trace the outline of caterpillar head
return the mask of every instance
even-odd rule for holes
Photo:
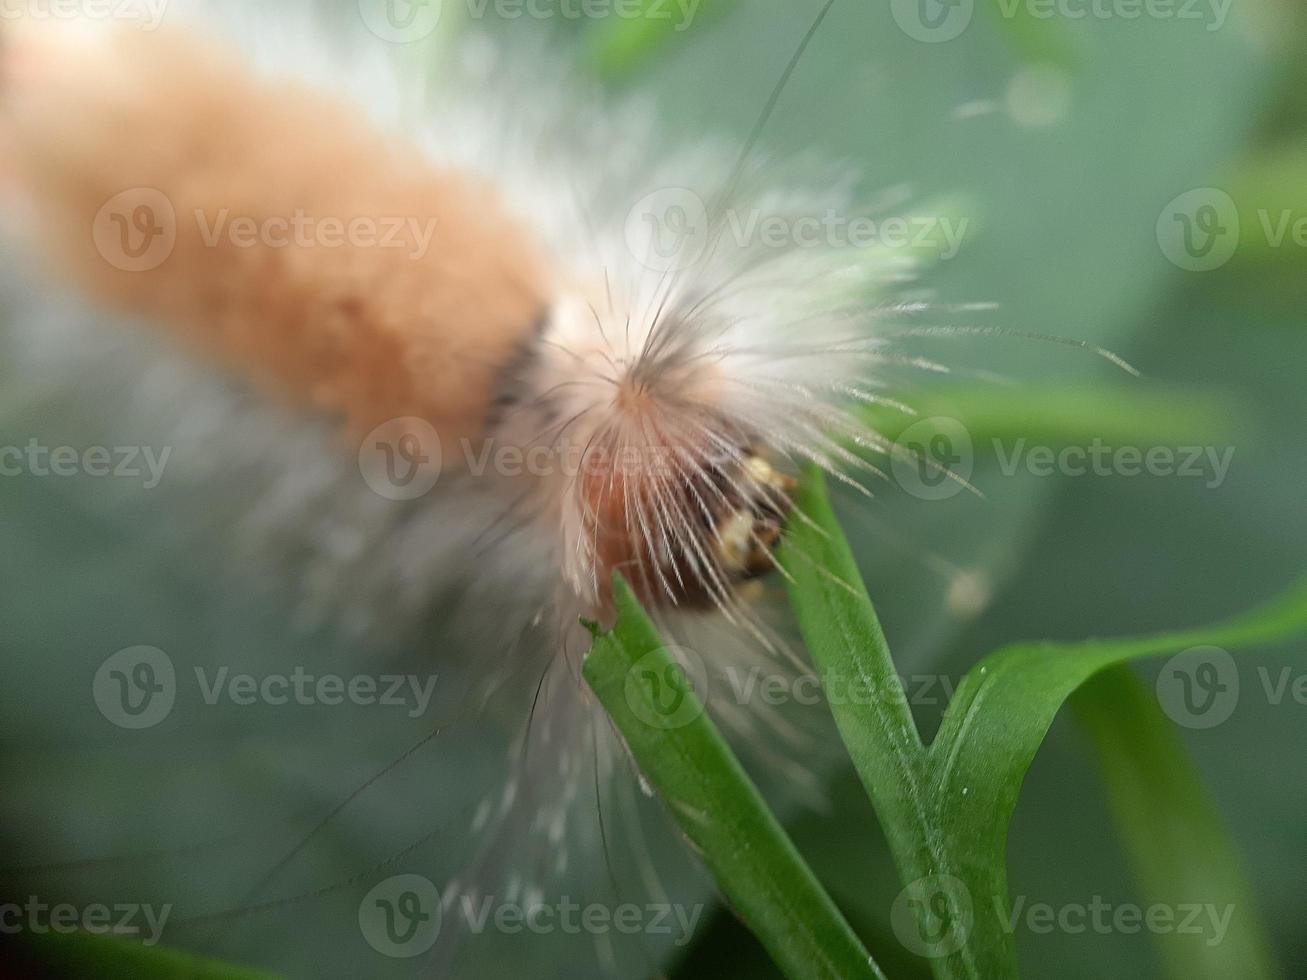
[[[803,460],[829,461],[832,446],[824,432],[856,425],[818,391],[803,384],[794,367],[806,353],[830,366],[813,348],[769,344],[760,327],[711,308],[701,294],[673,290],[648,314],[637,298],[566,299],[555,306],[520,382],[521,401],[510,409],[504,421],[517,442],[546,448],[551,459],[562,462],[552,482],[551,505],[561,517],[560,562],[570,588],[587,604],[606,606],[612,573],[620,572],[648,605],[730,609],[741,586],[775,569],[775,553],[791,508],[792,470]]]

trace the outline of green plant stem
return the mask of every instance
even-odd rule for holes
[[[628,587],[619,578],[614,582],[619,621],[612,632],[597,636],[582,672],[608,713],[645,776],[657,790],[681,829],[696,847],[740,919],[756,934],[783,973],[794,980],[852,980],[884,977],[829,896],[821,886],[687,685],[679,690],[676,719],[657,724],[665,716],[658,688],[645,682],[643,677],[668,678],[680,669]]]
[[[906,883],[961,877],[949,840],[941,833],[928,756],[910,709],[887,642],[845,538],[840,533],[821,479],[812,473],[801,485],[795,508],[808,520],[792,522],[792,534],[780,556],[789,576],[791,603],[801,624],[822,622],[822,628],[804,629],[804,636],[826,689],[832,679],[855,680],[871,695],[864,706],[846,698],[831,706],[838,727],[885,832],[900,875]],[[932,969],[939,978],[995,978],[1015,975],[1010,937],[1000,933],[983,945],[984,955],[978,957],[972,942],[932,960]]]

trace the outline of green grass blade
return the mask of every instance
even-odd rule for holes
[[[1195,646],[1212,645],[1231,649],[1274,641],[1307,632],[1307,580],[1272,605],[1227,623],[1204,629],[1117,640],[1097,640],[1074,644],[1026,644],[1007,648],[988,657],[965,677],[946,712],[940,732],[931,749],[934,794],[941,802],[942,828],[960,861],[958,873],[976,910],[977,935],[1001,928],[1008,903],[1005,865],[1007,832],[1026,773],[1061,705],[1079,688],[1103,670],[1136,659],[1173,653]]]
[[[764,945],[780,969],[792,980],[884,978],[836,906],[814,876],[703,709],[703,705],[629,588],[618,578],[615,585],[618,620],[613,632],[598,634],[583,669],[586,680],[610,716],[648,781],[653,785],[684,833],[699,851],[737,914]]]
[[[1033,755],[1061,705],[1078,688],[1103,669],[1134,660],[1174,653],[1191,647],[1209,645],[1233,649],[1284,640],[1307,632],[1307,579],[1302,580],[1274,602],[1228,622],[1205,628],[1132,638],[1093,640],[1070,644],[1038,643],[1013,645],[988,656],[965,677],[948,708],[932,753],[943,765],[944,778],[955,781],[969,770],[984,771],[980,762],[986,755],[1009,759]]]
[[[1231,910],[1228,929],[1219,942],[1174,931],[1158,932],[1155,937],[1170,980],[1224,980],[1235,975],[1245,980],[1272,980],[1279,976],[1250,886],[1233,845],[1172,722],[1166,717],[1152,693],[1129,668],[1119,667],[1101,673],[1078,692],[1071,705],[1095,744],[1112,812],[1146,904],[1174,907],[1180,903],[1200,903]]]
[[[817,473],[801,486],[782,557],[796,616],[823,681],[860,682],[875,697],[842,699],[831,707],[842,736],[879,817],[904,880],[926,957],[937,977],[1000,978],[1017,976],[1014,944],[1007,920],[1006,845],[1008,830],[1024,777],[1059,709],[1076,690],[1105,669],[1136,659],[1208,644],[1232,649],[1307,633],[1307,580],[1268,607],[1215,627],[1136,638],[1068,644],[1034,643],[1009,647],[983,660],[963,681],[945,713],[939,735],[929,749],[922,747],[883,633]]]
[[[831,507],[821,475],[812,471],[802,482],[795,499],[796,519],[792,519],[779,559],[786,570],[792,607],[826,690],[836,681],[851,691],[856,683],[868,696],[841,698],[830,706],[849,754],[877,813],[903,880],[924,892],[911,898],[924,950],[937,977],[994,980],[1015,976],[1015,957],[1009,935],[997,930],[989,942],[960,942],[977,939],[961,918],[945,915],[937,923],[929,919],[934,883],[950,884],[959,877],[949,843],[938,831],[940,823],[930,786],[929,757],[911,713],[885,637],[850,550]],[[947,893],[946,902],[958,897]]]
[[[779,557],[787,573],[791,603],[825,690],[841,683],[846,689],[863,691],[871,696],[843,699],[831,708],[842,738],[882,820],[889,827],[905,821],[919,823],[925,813],[919,794],[925,782],[923,745],[884,634],[847,543],[837,524],[821,479],[814,474],[802,482],[795,498],[795,509],[805,519],[793,520]]]

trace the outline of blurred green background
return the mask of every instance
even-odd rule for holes
[[[1039,637],[1070,639],[1192,625],[1237,612],[1275,593],[1304,570],[1307,244],[1267,232],[1307,216],[1307,16],[1287,0],[1136,10],[1125,0],[1048,7],[991,0],[879,4],[840,0],[785,91],[761,142],[768,152],[848,159],[864,171],[866,191],[907,182],[918,200],[949,200],[972,226],[961,254],[936,268],[930,282],[944,302],[995,302],[997,311],[948,319],[1101,343],[1141,368],[1138,381],[1089,356],[1019,339],[920,341],[921,353],[998,378],[982,387],[1052,441],[1235,448],[1224,481],[1171,477],[1005,475],[978,429],[975,483],[985,495],[923,501],[896,485],[844,508],[844,519],[903,670],[954,677],[1005,640]],[[139,510],[122,516],[94,505],[94,486],[0,478],[0,838],[3,894],[177,902],[197,911],[230,907],[320,813],[422,734],[412,719],[251,710],[178,715],[150,734],[113,731],[92,708],[87,678],[111,651],[147,642],[195,664],[350,663],[363,654],[344,638],[298,632],[274,599],[213,586],[202,556],[143,544]],[[613,90],[654,92],[669,131],[682,140],[718,132],[744,138],[819,5],[805,0],[704,0],[687,31],[616,19],[459,17],[448,0],[444,28],[497,34],[548,33]],[[1244,695],[1225,724],[1184,734],[1248,864],[1286,978],[1307,975],[1307,788],[1299,761],[1307,747],[1307,706],[1266,696],[1258,670],[1307,672],[1301,648],[1261,650],[1240,661]],[[503,778],[502,750],[475,725],[459,731],[360,799],[271,893],[292,895],[351,878],[425,834],[433,837],[410,858],[436,881],[456,870],[470,804]],[[1011,891],[1033,903],[1132,902],[1136,893],[1110,825],[1087,738],[1063,718],[1036,759],[1010,839]],[[888,930],[888,909],[899,889],[869,807],[851,772],[833,767],[826,807],[793,806],[796,841],[893,978],[927,975]],[[247,918],[220,935],[170,936],[168,941],[293,976],[412,976],[415,964],[381,959],[359,937],[355,909],[377,875],[318,898]],[[1148,934],[1016,934],[1027,977],[1160,976]],[[758,945],[720,908],[701,927],[689,951],[655,948],[619,960],[618,976],[771,976]],[[481,937],[454,975],[600,976],[588,940]],[[1176,253],[1176,207],[1198,211],[1221,196],[1179,197],[1201,187],[1228,194],[1238,225],[1224,211],[1207,252]],[[702,875],[665,840],[667,888],[682,896],[710,894]],[[977,382],[921,396],[957,399],[962,419]],[[602,862],[580,873],[597,895],[609,887]],[[1070,421],[1049,423],[1049,407],[1072,393]],[[31,432],[0,414],[0,435],[10,442]],[[107,855],[128,859],[67,868],[48,864]],[[453,643],[434,627],[426,651]]]

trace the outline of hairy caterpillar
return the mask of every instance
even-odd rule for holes
[[[450,902],[503,877],[529,891],[512,846],[547,854],[544,878],[595,842],[568,815],[622,763],[576,678],[581,616],[604,616],[614,570],[632,582],[672,638],[712,653],[715,668],[785,655],[746,593],[753,578],[770,570],[794,468],[811,461],[852,484],[877,470],[863,455],[894,451],[853,410],[860,403],[899,405],[881,390],[890,367],[938,368],[887,349],[879,325],[924,308],[903,290],[912,264],[891,252],[739,243],[726,233],[725,214],[801,216],[854,209],[856,177],[834,166],[761,164],[735,147],[667,148],[640,106],[600,107],[547,59],[469,46],[465,63],[433,82],[367,36],[343,57],[311,17],[295,11],[237,17],[225,28],[247,47],[241,56],[200,29],[168,24],[158,34],[20,23],[5,35],[3,139],[14,227],[50,288],[21,294],[11,356],[28,374],[77,388],[144,379],[125,410],[155,418],[179,448],[174,477],[236,549],[240,574],[288,580],[304,619],[401,637],[452,589],[467,597],[460,616],[492,620],[488,676],[526,674],[531,687],[517,704],[533,739],[512,761],[523,768],[475,808],[468,872],[448,882]],[[95,313],[48,312],[46,294],[74,281]],[[799,784],[815,769],[791,758],[775,768]],[[552,88],[546,116],[524,109],[533,90]],[[247,906],[267,897],[271,873],[250,894]],[[734,725],[768,727],[758,708]]]

